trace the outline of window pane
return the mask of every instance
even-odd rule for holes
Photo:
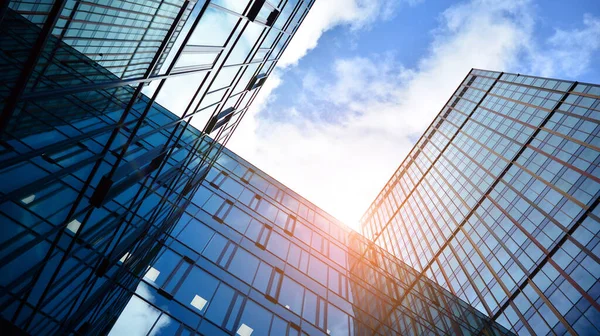
[[[231,178],[227,178],[220,187],[220,189],[224,191],[235,198],[236,198],[240,195],[244,188],[238,183],[232,179]]]
[[[175,295],[175,298],[185,306],[199,313],[203,313],[206,309],[206,305],[210,306],[212,297],[219,283],[217,279],[213,277],[199,268],[194,266]],[[196,304],[191,305],[192,301]]]
[[[268,285],[272,272],[273,268],[267,264],[263,262],[262,262],[259,267],[256,277],[254,280],[253,287],[262,292],[262,293],[266,293]]]
[[[269,331],[271,320],[273,315],[265,309],[252,301],[248,300],[245,306],[244,311],[240,320],[240,325],[244,324],[253,329],[251,336],[265,336],[269,335]]]
[[[287,194],[285,194],[283,200],[283,204],[285,205],[294,212],[296,212],[298,208],[299,204],[299,203],[296,199],[292,197]]]
[[[159,287],[163,285],[175,267],[181,259],[181,257],[170,250],[169,249],[165,249],[163,254],[159,257],[157,261],[152,267],[158,271],[159,273],[154,281]]]
[[[332,260],[342,266],[345,267],[347,266],[346,261],[346,252],[344,252],[341,248],[336,245],[330,242],[329,247],[329,255]]]
[[[276,207],[275,207],[271,204],[263,199],[259,206],[257,211],[271,222],[274,222],[278,211]]]
[[[288,324],[284,320],[280,318],[275,315],[272,322],[270,333],[270,335],[285,335],[287,331],[287,326]]]
[[[148,303],[137,296],[135,294],[129,301],[127,305],[112,328],[108,335],[115,335],[113,336],[124,335],[146,335],[160,315],[160,311]],[[132,326],[136,326],[133,329]]]
[[[310,242],[311,236],[311,230],[304,225],[299,222],[296,222],[296,226],[294,234],[297,237],[302,241],[306,242],[306,243]]]
[[[309,271],[309,275],[314,278],[318,281],[325,286],[327,286],[327,272],[328,268],[324,262],[313,256],[310,257]]]
[[[309,291],[306,291],[305,294],[303,314],[303,317],[310,322],[314,324],[316,324],[316,320],[317,300],[317,296],[313,293]]]
[[[192,220],[182,231],[177,238],[182,242],[190,247],[196,251],[201,252],[212,237],[214,233],[214,231],[205,225],[200,222],[196,220]]]
[[[202,254],[206,258],[216,263],[224,248],[228,240],[216,233],[211,240],[207,247]]]
[[[221,325],[224,319],[234,295],[234,290],[227,286],[221,283],[215,295],[215,299],[210,305],[207,312],[206,317],[216,324]]]
[[[282,305],[299,315],[301,314],[304,292],[304,288],[297,283],[286,276],[284,276],[281,290],[280,294],[279,301]]]
[[[234,16],[221,10],[209,7],[203,15],[201,20],[192,35],[189,41],[189,45],[211,45],[220,46],[224,44],[231,31],[235,25],[237,18]],[[207,30],[211,32],[210,34],[206,34]],[[219,29],[214,29],[215,27],[219,27]]]
[[[152,329],[149,335],[156,336],[168,336],[176,334],[180,327],[180,323],[173,319],[168,315],[163,313]],[[128,333],[127,336],[135,336],[131,333]]]
[[[263,226],[261,223],[253,219],[252,219],[247,230],[245,234],[246,237],[256,242]]]
[[[239,232],[244,233],[248,227],[251,217],[236,207],[232,207],[225,221],[227,224]]]
[[[212,215],[214,215],[224,202],[224,199],[214,194],[213,194],[210,199],[206,202],[202,208],[204,210]]]
[[[331,335],[348,335],[349,331],[348,318],[347,314],[346,314],[333,305],[329,304],[327,311],[328,318],[327,319],[327,328],[330,332]]]
[[[228,268],[229,271],[247,283],[251,284],[253,280],[258,267],[259,261],[258,259],[249,253],[242,249],[238,248]]]
[[[267,245],[267,249],[279,257],[284,260],[286,259],[289,247],[290,244],[288,240],[284,238],[276,232],[272,232],[269,241]]]
[[[337,271],[332,268],[333,269],[329,269],[329,277],[328,288],[332,291],[339,294],[339,275]]]

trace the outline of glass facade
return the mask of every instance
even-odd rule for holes
[[[83,1],[10,1],[0,9],[0,310],[0,329],[19,334],[120,335],[434,335],[503,335],[517,333],[593,333],[598,316],[598,161],[598,86],[473,70],[364,218],[365,236],[353,231],[224,147],[311,7],[313,0]]]
[[[146,269],[125,308],[110,331],[109,335],[196,335],[323,335],[503,335],[511,333],[427,278],[417,279],[418,273],[394,257],[230,151],[224,149],[183,215],[164,241],[156,259]],[[128,260],[121,265],[128,269]]]
[[[600,86],[583,83],[472,69],[361,219],[364,235],[418,271],[417,279],[431,279],[504,326],[519,334],[600,335],[600,218]]]
[[[178,116],[159,104],[154,93],[147,95],[141,91],[161,88],[127,82],[52,34],[42,37],[45,30],[8,7],[3,13],[1,27],[3,115],[0,161],[0,219],[2,223],[0,248],[1,328],[12,333],[30,334],[121,335],[326,335],[419,334],[502,335],[511,333],[429,279],[419,279],[417,272],[223,147],[236,123],[229,120],[242,115],[266,77],[262,76],[239,77],[241,70],[253,66],[261,70],[273,50],[265,50],[264,59],[242,63],[229,59],[257,49],[249,45],[229,52],[220,69],[239,81],[206,94],[219,93],[214,100],[194,95],[193,99],[214,109],[202,132],[189,125],[189,118]],[[253,22],[265,29],[295,29],[300,13],[305,16],[310,4],[292,2],[293,11],[258,1],[259,6],[227,9],[216,2],[202,5],[200,10],[247,11],[237,22]],[[284,45],[272,44],[279,56]],[[288,23],[277,23],[287,13]],[[285,32],[276,30],[279,39]]]
[[[312,1],[284,1],[274,4],[267,1],[11,1],[0,9],[0,208],[1,235],[0,248],[1,328],[31,334],[105,334],[129,300],[149,264],[155,259],[163,243],[184,212],[221,149],[233,132],[311,6]],[[192,117],[201,130],[191,127]],[[167,106],[172,100],[182,105]]]
[[[157,68],[162,64],[182,28],[196,1],[173,0],[167,1],[91,0],[87,1],[23,0],[11,0],[7,6],[41,28],[50,20],[56,20],[51,31],[53,35],[121,78],[130,78],[142,76],[159,50],[161,43],[169,33],[170,25],[177,24],[174,33],[167,43],[166,52],[162,53]],[[58,12],[58,18],[52,18],[53,10]],[[182,17],[177,16],[182,10]]]

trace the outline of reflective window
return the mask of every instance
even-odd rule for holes
[[[196,220],[191,220],[188,224],[180,233],[177,238],[182,242],[190,247],[196,251],[201,252],[213,236],[214,231],[205,225],[200,222]]]
[[[242,324],[238,330],[238,334],[243,335],[250,335],[256,336],[261,335],[268,336],[270,327],[271,321],[273,314],[269,312],[264,308],[257,304],[252,301],[248,300],[245,306],[240,320]],[[245,325],[248,326],[245,328],[241,328]],[[247,333],[240,333],[240,330]]]
[[[280,304],[284,306],[288,309],[301,316],[304,293],[304,288],[297,283],[286,276],[283,277],[281,292],[279,298]]]
[[[230,272],[237,276],[244,281],[248,283],[252,283],[258,267],[259,263],[258,259],[247,252],[241,248],[238,248],[235,253],[228,268]]]
[[[211,305],[213,301],[211,300],[219,283],[219,281],[204,271],[197,267],[193,267],[187,275],[181,286],[177,291],[175,295],[175,298],[184,304],[193,306],[201,312],[205,311],[199,308],[200,306],[205,307],[201,304],[206,301]]]
[[[206,317],[215,324],[220,325],[223,323],[230,305],[233,299],[235,291],[225,284],[221,283],[215,294],[215,298],[219,298],[211,302],[206,313]]]

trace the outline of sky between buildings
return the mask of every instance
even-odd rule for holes
[[[471,68],[479,68],[600,83],[600,0],[469,0],[461,1],[439,0],[316,0],[315,4],[236,132],[228,143],[229,148],[348,225],[358,229],[358,220]],[[157,100],[175,113],[182,113],[196,86],[191,84],[202,79],[186,77],[166,84]],[[228,33],[230,22],[216,11],[201,24],[210,26],[214,34],[194,36],[204,44],[219,37],[218,32]],[[207,117],[193,119],[193,124],[202,128]],[[235,4],[238,0],[221,0]]]
[[[358,220],[467,73],[472,67],[600,83],[600,0],[541,0],[537,1],[517,0],[317,0],[279,64],[277,70],[267,81],[253,107],[229,142],[229,148],[347,224],[356,228]]]

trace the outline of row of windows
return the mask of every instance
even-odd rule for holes
[[[427,153],[427,156],[430,162],[436,161],[437,154],[449,141],[440,139],[440,136],[446,134],[449,139],[455,134],[458,126],[453,125],[461,125],[466,119],[468,115],[472,113],[476,103],[472,103],[465,99],[461,99],[461,97],[469,96],[476,97],[482,97],[486,90],[493,84],[493,80],[475,76],[468,76],[465,80],[465,86],[462,86],[456,91],[461,93],[450,99],[451,105],[447,107],[447,112],[442,116],[437,117],[432,126],[418,142],[408,158],[415,158],[409,161],[405,161],[398,169],[393,180],[402,180],[403,179],[407,182],[409,191],[417,183],[431,164],[423,160],[423,153]],[[379,215],[378,222],[383,224],[378,224],[378,228],[372,231],[380,232],[384,225],[390,219],[389,215]],[[372,206],[381,202],[383,194],[380,194]],[[430,149],[435,143],[439,144],[440,149]],[[464,109],[464,113],[450,113],[450,111],[459,111]],[[454,121],[454,123],[442,123],[442,120]],[[363,225],[366,231],[369,231],[370,225]],[[484,91],[475,89],[475,87],[482,87]],[[373,233],[367,232],[367,237]],[[385,192],[389,192],[386,185]],[[401,171],[403,175],[402,179],[400,177]],[[411,165],[414,161],[417,165]],[[367,217],[363,217],[363,223]]]
[[[461,167],[461,172],[463,168],[464,167]]]
[[[312,302],[316,302],[316,307],[320,307],[319,301],[325,298],[332,300],[341,306],[342,311],[329,304],[324,304],[322,310],[326,305],[328,314],[335,311],[335,315],[343,316],[355,314],[356,308],[349,307],[346,313],[343,313],[345,305],[337,296],[332,294],[321,296],[320,290],[312,285],[311,281],[303,280],[301,285],[295,280],[304,279],[295,273],[294,280],[290,279],[280,271],[265,262],[266,258],[261,261],[241,248],[227,242],[217,234],[205,232],[209,228],[192,219],[180,221],[185,227],[181,229],[175,228],[173,235],[196,251],[202,251],[203,255],[230,272],[238,278],[249,284],[280,304],[318,326],[325,321],[325,316],[320,315],[321,308],[316,308]],[[340,283],[340,275],[331,268],[327,271],[326,266],[312,255],[306,254],[305,272],[319,282],[327,283],[327,274],[329,274],[329,289],[333,291],[344,290],[337,293],[355,302],[373,302],[374,296],[352,280],[348,283],[347,279]],[[202,208],[215,216],[213,220],[223,217],[222,223],[230,225],[238,231],[242,228],[240,222],[247,222],[248,217],[243,221],[239,215],[233,216],[234,220],[228,221],[230,215],[236,212],[240,213],[234,202],[229,203],[216,195],[208,194],[202,198],[207,200]],[[373,268],[362,266],[354,269],[353,275],[363,279],[377,279],[380,284],[370,288],[385,288],[386,283],[389,287],[391,279],[385,280],[373,272]],[[165,284],[160,282],[160,277],[164,279],[170,279],[168,268],[164,271],[165,265],[178,265],[177,261],[169,261],[161,262],[161,258],[153,267],[151,275],[159,272],[160,276],[155,279],[159,285],[164,288]],[[278,246],[288,246],[288,237],[273,229],[266,243],[266,250],[271,251],[269,243],[275,236]],[[212,183],[222,188],[224,179],[223,174],[217,174]],[[262,249],[260,242],[264,234],[264,225],[257,222],[262,228],[258,234],[257,248]],[[346,326],[347,316],[336,320],[337,327]],[[254,240],[256,235],[247,231],[244,236]],[[251,230],[254,221],[252,218],[247,230]],[[379,312],[378,318],[385,318],[384,312]],[[371,313],[378,312],[380,308],[371,308]],[[398,316],[404,316],[403,320],[409,318],[406,312]],[[204,302],[205,298],[199,294],[194,294],[203,297],[196,302]],[[369,269],[372,271],[356,273],[356,271]],[[201,192],[195,196],[198,202],[199,196],[205,192]],[[286,268],[282,267],[286,274],[291,271]],[[202,218],[201,214],[196,214],[195,218]],[[329,314],[326,321],[332,321]],[[418,306],[408,306],[408,308],[413,309]],[[289,298],[289,293],[296,293]],[[293,254],[290,248],[289,255]],[[349,291],[347,295],[343,293]],[[374,328],[378,324],[373,324]],[[210,201],[214,199],[219,201]],[[346,284],[340,287],[342,283]],[[397,291],[394,295],[398,295]]]
[[[10,141],[2,145],[2,178],[10,184],[3,184],[2,215],[6,223],[1,248],[5,275],[3,284],[13,295],[11,307],[17,308],[20,301],[28,308],[19,312],[4,310],[3,317],[27,322],[28,317],[36,319],[29,329],[35,333],[53,333],[62,321],[57,320],[77,315],[82,322],[101,292],[107,297],[118,295],[128,280],[113,267],[125,248],[131,252],[130,267],[139,267],[151,257],[151,245],[163,235],[187,201],[184,196],[196,186],[202,174],[202,155],[210,152],[197,131],[178,127],[187,123],[156,104],[148,107],[149,99],[142,95],[133,104],[127,115],[122,114],[134,92],[129,86],[81,92],[92,83],[97,87],[118,83],[118,78],[101,67],[103,58],[113,66],[128,66],[132,73],[143,73],[152,52],[158,48],[168,20],[160,15],[174,15],[180,10],[171,3],[154,2],[155,7],[162,6],[155,20],[157,27],[148,31],[134,50],[140,54],[128,61],[119,54],[104,53],[98,49],[93,57],[100,65],[52,37],[45,48],[24,96],[39,97],[20,103],[9,126]],[[231,86],[227,93],[214,103],[225,102],[232,107],[240,103],[249,104],[256,92],[246,86],[262,68],[267,74],[275,64],[272,60],[260,64],[231,66],[230,77],[221,76],[222,81],[212,81],[219,87]],[[38,29],[9,9],[2,26],[16,42],[2,47],[26,50],[36,40]],[[270,34],[269,47],[278,54],[289,37],[288,33]],[[76,48],[111,46],[119,41],[95,45],[102,32],[94,30],[94,37]],[[8,53],[16,71],[22,68],[22,54]],[[47,14],[50,7],[33,4],[29,8],[42,16]],[[256,29],[247,34],[258,41],[267,36],[268,28],[256,35]],[[75,19],[69,29],[79,31],[87,28]],[[7,73],[5,84],[8,88],[16,77],[16,72]],[[178,23],[177,30],[187,34],[191,27]],[[130,2],[124,8],[130,10],[146,10]],[[24,11],[23,2],[15,1],[10,5]],[[293,13],[300,18],[305,16],[308,7]],[[128,34],[127,39],[141,40],[142,35]],[[96,313],[110,308],[110,304],[93,309]],[[66,19],[73,3],[69,2],[64,12]],[[111,4],[100,1],[97,7],[108,8]],[[194,8],[197,14],[205,2],[199,2]],[[107,278],[119,282],[119,286],[107,283]],[[279,19],[284,24],[290,17],[283,15]],[[30,288],[34,290],[33,296],[23,294]],[[183,20],[190,14],[191,7],[184,12]],[[202,95],[196,95],[196,104],[202,100]],[[54,93],[73,90],[74,94]],[[78,9],[86,11],[85,1]],[[168,141],[167,153],[161,150]],[[120,35],[123,27],[114,27]],[[60,27],[56,26],[54,32],[59,33]],[[261,47],[258,42],[252,50]],[[147,92],[154,93],[150,85]]]
[[[432,124],[432,127],[426,131],[423,137],[418,141],[413,150],[407,157],[397,170],[394,176],[385,188],[382,193],[380,193],[363,218],[362,222],[365,222],[373,211],[382,200],[389,190],[389,185],[399,179],[406,169],[410,169],[411,163],[408,159],[419,156],[420,149],[424,148],[429,140],[436,136],[438,128],[441,130],[448,126],[441,122],[444,118],[455,118],[446,112],[443,116],[441,115],[437,117]],[[472,91],[468,86],[473,87],[477,87],[485,91],[493,84],[493,80],[479,76],[468,75],[461,86],[457,90],[454,96],[450,99],[451,105],[447,108],[453,108],[464,109],[468,115],[476,104],[470,103],[466,100],[459,99],[465,94]],[[482,92],[476,95],[482,96]]]
[[[524,150],[519,151],[548,113],[541,109],[505,99],[503,95],[523,100],[528,93],[530,104],[554,108],[564,94],[529,87],[515,86],[500,80],[492,89],[449,147],[445,147],[453,133],[421,147],[414,165],[402,168],[405,174],[399,181],[390,182],[384,191],[389,194],[369,221],[364,223],[365,231],[380,230],[386,222],[391,221],[377,243],[418,268],[446,241],[449,228],[460,223],[466,213],[461,208],[469,210],[478,204],[481,197],[508,163],[512,162],[511,167],[491,192],[478,209],[493,205],[504,214],[503,220],[485,219],[476,212],[458,232],[426,272],[428,276],[488,314],[499,314],[499,321],[520,333],[589,332],[592,315],[597,313],[589,299],[582,298],[556,312],[557,303],[547,304],[547,297],[553,295],[546,283],[532,292],[531,285],[525,286],[526,296],[531,304],[526,307],[506,299],[515,292],[520,294],[527,274],[542,274],[535,269],[552,265],[566,273],[556,285],[571,286],[567,279],[579,284],[579,294],[592,291],[599,278],[591,269],[596,267],[598,253],[593,251],[598,239],[593,234],[582,243],[566,231],[581,221],[585,209],[597,199],[600,187],[594,173],[598,168],[598,152],[594,146],[599,123],[590,120],[598,103],[590,97],[571,95],[566,96],[570,104],[562,104]],[[571,83],[531,78],[517,81],[561,91],[569,89]],[[562,253],[564,246],[572,246],[588,264],[587,269],[571,265]],[[470,99],[475,103],[480,98],[471,90],[478,85],[471,84],[461,97],[462,101]],[[445,124],[460,125],[460,121],[452,122],[451,113],[444,117]],[[587,84],[577,92],[593,92]],[[587,228],[577,227],[578,232],[591,232]],[[578,114],[589,118],[580,119],[573,113],[577,108]],[[516,77],[503,76],[509,81],[514,81]],[[420,178],[426,171],[431,177]],[[470,113],[451,108],[456,113]],[[563,262],[559,265],[556,261],[559,256]],[[575,302],[583,309],[575,309]],[[512,161],[518,152],[518,161]],[[577,269],[579,275],[570,275]],[[397,204],[405,204],[399,210]]]
[[[379,290],[386,287],[386,283],[389,284],[389,281],[382,280],[386,277],[381,277],[378,272],[373,273],[367,272],[358,272],[365,269],[364,265],[354,270],[352,274],[355,276],[359,275],[363,279],[364,279],[368,282],[373,282],[373,279],[383,279],[375,281],[378,285],[376,285],[372,288]],[[400,271],[385,261],[382,265],[386,265],[389,270],[389,274],[396,278]],[[404,275],[399,278],[406,279],[410,282],[410,276]],[[397,293],[393,293],[393,291],[388,294],[396,298]],[[366,256],[371,260],[378,260],[378,258],[373,259],[371,256],[370,258],[368,253]],[[384,258],[383,260],[388,260]]]

